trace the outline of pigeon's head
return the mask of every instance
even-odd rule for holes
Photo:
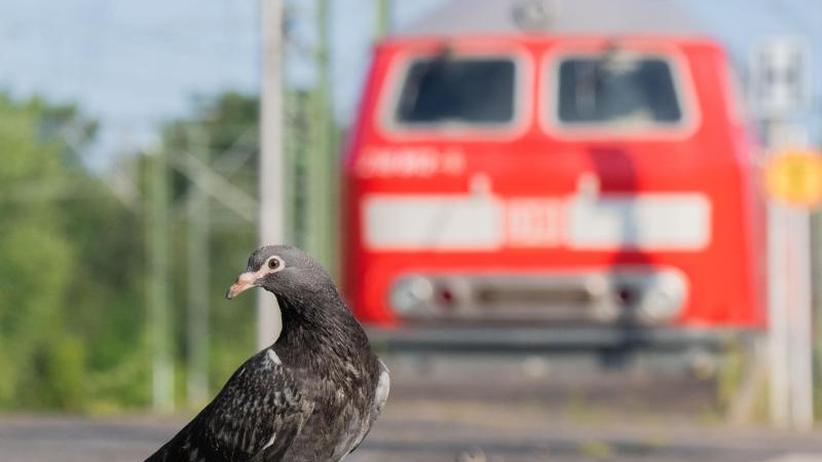
[[[298,248],[287,246],[278,245],[276,246],[264,246],[254,251],[249,258],[245,271],[239,275],[234,283],[226,293],[226,299],[232,299],[241,293],[253,287],[261,287],[273,293],[279,297],[291,298],[307,291],[315,290],[333,283],[325,270],[305,253]]]

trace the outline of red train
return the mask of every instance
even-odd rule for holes
[[[420,322],[598,326],[641,326],[746,330],[764,327],[763,215],[751,145],[724,52],[711,40],[668,37],[564,37],[515,35],[494,37],[396,38],[378,44],[345,158],[345,290],[361,321],[385,326]]]

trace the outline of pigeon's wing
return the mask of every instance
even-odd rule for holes
[[[348,454],[352,453],[357,449],[368,434],[373,424],[382,411],[387,401],[390,389],[390,372],[386,365],[380,360],[378,360],[379,368],[379,378],[376,387],[373,401],[367,421],[361,429],[355,441]]]
[[[227,461],[238,461],[271,462],[280,461],[312,412],[315,404],[303,394],[307,379],[291,370],[283,368],[275,352],[269,348],[247,361],[229,380],[217,397],[175,437],[146,461],[202,461],[206,462]]]

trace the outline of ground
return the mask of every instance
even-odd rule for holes
[[[580,361],[560,365],[547,359],[520,355],[498,356],[476,355],[470,358],[415,357],[387,358],[394,375],[392,394],[384,414],[361,448],[349,458],[349,462],[430,462],[623,461],[653,461],[668,462],[713,460],[731,462],[822,462],[822,430],[802,434],[775,430],[760,422],[737,427],[727,424],[715,401],[715,382],[671,373],[630,373],[602,370]],[[98,417],[12,415],[0,416],[0,460],[16,462],[38,462],[60,460],[66,462],[113,462],[142,460],[180,428],[190,413],[163,417],[140,415]]]

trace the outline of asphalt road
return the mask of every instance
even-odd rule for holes
[[[390,358],[394,371],[394,385],[388,407],[363,446],[347,460],[351,462],[418,462],[633,461],[822,462],[822,432],[799,434],[775,431],[761,425],[734,428],[725,424],[713,403],[714,383],[673,374],[629,373],[597,370],[577,361],[563,366],[529,357],[501,357],[477,356],[471,360],[415,357]],[[0,416],[0,462],[110,462],[142,460],[174,433],[185,422],[188,414],[163,417],[140,415],[97,417],[12,415]]]
[[[354,462],[471,461],[523,462],[528,461],[717,461],[756,461],[809,462],[822,461],[822,433],[794,435],[761,428],[729,428],[715,424],[702,425],[692,422],[639,422],[576,423],[543,415],[538,409],[489,406],[457,405],[445,406],[408,402],[391,407],[361,449],[349,459]],[[27,416],[5,416],[0,423],[0,460],[19,462],[63,461],[68,462],[113,462],[142,460],[175,431],[184,420],[141,417],[96,418]]]

